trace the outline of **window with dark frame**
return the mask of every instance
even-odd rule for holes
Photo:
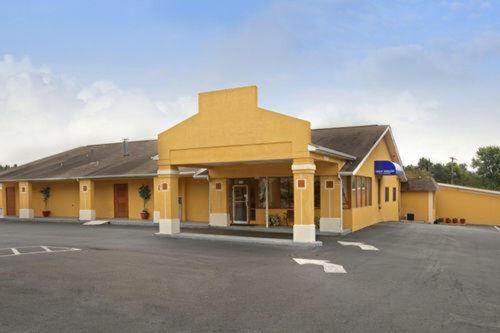
[[[294,209],[294,182],[293,177],[268,177],[268,204],[270,209]],[[259,178],[256,185],[257,201],[257,208],[265,208],[266,204],[265,199],[265,186],[266,178]],[[320,181],[319,177],[314,177],[314,208],[320,208]],[[295,185],[295,186],[307,188],[308,185],[305,179],[300,179]]]
[[[389,202],[389,187],[386,186],[385,189],[385,202]]]
[[[392,192],[393,201],[395,202],[397,199],[397,191],[396,187],[393,187]]]
[[[365,207],[372,205],[372,181],[371,177],[355,176],[348,178],[346,178],[343,191],[344,207],[346,209],[350,208]],[[345,190],[350,187],[350,194]],[[350,185],[348,184],[350,179]]]

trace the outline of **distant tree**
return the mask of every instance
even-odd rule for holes
[[[17,167],[17,164],[11,165],[5,164],[7,165],[1,165],[0,163],[0,171],[2,171],[12,168]]]
[[[409,165],[404,168],[409,177],[419,177],[432,176],[437,182],[444,183],[450,183],[452,171],[453,173],[453,183],[459,185],[483,188],[496,190],[500,190],[500,146],[488,146],[479,148],[474,159],[472,161],[471,165],[475,170],[469,170],[467,163],[461,163],[449,162],[445,164],[441,163],[434,163],[428,158],[420,158],[417,165]]]
[[[484,187],[495,190],[500,190],[500,146],[487,146],[485,147],[480,147],[476,153],[476,157],[472,161],[472,167],[476,169],[477,174],[481,179]]]
[[[420,158],[418,164],[418,168],[429,173],[432,171],[433,164],[430,159],[426,158]]]

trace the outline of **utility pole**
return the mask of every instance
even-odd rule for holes
[[[454,157],[450,157],[451,161],[450,167],[451,171],[451,184],[453,184],[454,176],[454,172],[453,167],[456,160],[456,158]]]

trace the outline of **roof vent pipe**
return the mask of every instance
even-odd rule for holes
[[[124,138],[123,141],[123,145],[122,143],[123,149],[123,155],[124,157],[129,156],[128,140],[129,140],[128,138]]]

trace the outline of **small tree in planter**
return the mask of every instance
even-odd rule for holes
[[[269,214],[269,225],[272,227],[276,227],[280,225],[281,221],[281,220],[280,216],[276,214],[276,215],[271,214],[270,216]]]
[[[50,196],[50,191],[51,191],[50,187],[42,187],[40,191],[41,195],[42,193],[42,198],[44,202],[44,209],[42,212],[43,216],[46,217],[50,216],[50,210],[48,210],[48,200]]]
[[[144,205],[143,209],[140,214],[142,219],[146,219],[145,220],[149,218],[149,212],[147,209],[147,202],[150,200],[151,196],[151,190],[148,185],[143,184],[139,187],[138,192],[139,195],[143,201]]]

